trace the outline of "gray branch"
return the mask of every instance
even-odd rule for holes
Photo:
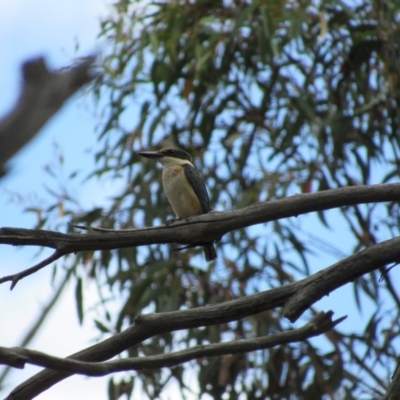
[[[36,59],[28,61],[22,65],[23,86],[19,98],[16,105],[10,113],[0,121],[0,177],[4,175],[6,171],[6,163],[24,146],[34,137],[45,124],[61,107],[65,101],[84,85],[91,81],[95,77],[90,71],[94,61],[94,57],[88,57],[87,59],[74,67],[61,72],[52,72],[48,70],[43,58]]]
[[[38,246],[56,249],[53,255],[33,267],[18,273],[0,278],[0,283],[11,282],[11,289],[21,279],[48,265],[64,255],[81,251],[102,250],[165,243],[178,243],[193,246],[220,240],[223,235],[234,230],[258,224],[289,217],[296,217],[302,214],[358,204],[394,201],[400,201],[400,183],[365,186],[352,186],[312,193],[302,194],[269,202],[256,203],[242,209],[226,212],[214,212],[191,218],[189,221],[179,221],[169,225],[127,230],[104,230],[93,228],[87,228],[89,233],[85,234],[65,234],[52,231],[14,228],[0,228],[0,244]]]
[[[72,355],[68,358],[84,361],[98,362],[107,360],[136,345],[156,335],[179,330],[226,323],[244,318],[279,307],[284,307],[284,313],[292,322],[305,310],[309,308],[313,303],[337,288],[355,280],[359,277],[392,262],[400,261],[400,236],[370,247],[339,262],[305,279],[280,287],[259,293],[219,304],[185,310],[181,310],[156,314],[139,315],[129,328],[115,336]],[[44,370],[30,378],[14,389],[7,400],[23,400],[30,399],[41,393],[60,381],[70,376],[71,372],[61,372],[50,370]]]
[[[282,218],[291,217],[310,212],[358,204],[374,202],[396,201],[400,200],[400,184],[381,185],[340,188],[316,193],[299,195],[267,203],[259,203],[233,212],[213,213],[194,218],[187,222],[180,222],[167,226],[121,231],[99,231],[87,234],[64,234],[55,232],[7,228],[0,229],[0,243],[15,245],[34,245],[54,248],[55,252],[47,261],[72,252],[87,250],[110,249],[159,243],[183,243],[191,245],[219,239],[223,234],[236,229]],[[283,307],[285,316],[293,322],[315,302],[329,293],[361,276],[386,265],[400,261],[400,236],[369,247],[305,279],[277,288],[220,304],[159,314],[150,314],[139,316],[129,328],[113,337],[73,355],[68,358],[86,362],[98,362],[107,360],[153,336],[167,332],[231,322],[279,307]],[[41,372],[33,376],[14,389],[7,399],[14,400],[31,399],[58,382],[70,376],[72,372],[60,372],[49,369]],[[1,279],[14,282],[21,278],[17,275]]]
[[[153,356],[122,359],[103,363],[79,361],[69,358],[59,358],[40,352],[19,347],[9,348],[0,347],[0,363],[17,368],[24,368],[26,364],[30,364],[47,368],[54,370],[90,376],[102,376],[116,372],[171,367],[196,359],[204,357],[212,357],[233,354],[237,354],[270,348],[280,345],[302,341],[321,334],[333,328],[345,318],[344,317],[332,322],[332,312],[325,313],[321,312],[307,324],[300,328],[267,336],[250,339],[205,345],[199,345],[180,351]],[[147,317],[143,315],[141,325],[146,325]],[[153,324],[149,319],[149,329]],[[163,316],[159,313],[158,317]]]

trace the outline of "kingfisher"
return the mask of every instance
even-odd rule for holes
[[[162,176],[162,185],[167,198],[175,214],[177,219],[187,219],[190,217],[207,213],[213,210],[210,205],[208,193],[203,179],[201,175],[192,163],[191,156],[184,150],[177,148],[166,147],[158,151],[144,151],[138,152],[139,155],[148,158],[155,159],[161,163],[163,167]],[[212,243],[203,245],[206,261],[211,261],[218,257]]]

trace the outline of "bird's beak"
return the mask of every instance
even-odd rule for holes
[[[142,151],[137,153],[138,154],[141,156],[148,158],[152,158],[157,159],[165,157],[163,156],[165,155],[157,151]]]

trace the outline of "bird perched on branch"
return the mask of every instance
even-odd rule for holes
[[[164,148],[158,151],[146,151],[138,152],[139,155],[159,161],[163,165],[162,180],[163,188],[169,202],[172,207],[175,214],[178,219],[186,219],[193,216],[203,214],[212,211],[209,202],[209,196],[202,177],[192,164],[190,155],[182,149],[172,148]],[[203,245],[205,257],[207,261],[213,261],[217,256],[214,246],[211,243]]]

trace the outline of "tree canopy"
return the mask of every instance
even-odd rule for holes
[[[40,228],[55,228],[68,220],[70,232],[76,232],[75,225],[117,229],[132,229],[161,225],[173,214],[161,187],[161,171],[152,161],[139,158],[136,151],[175,146],[190,153],[208,188],[211,203],[218,212],[237,210],[291,197],[287,204],[295,208],[297,195],[347,187],[399,182],[400,163],[400,103],[399,31],[400,5],[395,1],[245,1],[176,0],[172,1],[119,1],[114,4],[111,16],[101,22],[100,38],[108,44],[100,60],[93,90],[101,118],[94,147],[94,167],[88,178],[113,182],[115,193],[103,206],[83,210],[76,201],[63,193],[55,193],[55,202],[40,210]],[[331,206],[321,206],[321,197],[313,197],[308,210],[316,212],[297,218],[292,210],[266,221],[259,207],[259,222],[230,229],[216,244],[218,259],[207,265],[198,246],[176,251],[179,246],[156,242],[152,245],[80,251],[64,265],[77,279],[77,306],[82,319],[84,314],[81,269],[88,279],[96,280],[106,297],[99,307],[104,315],[95,321],[104,338],[134,326],[141,314],[185,311],[235,300],[292,285],[327,266],[326,255],[337,262],[399,236],[400,216],[399,201],[373,200],[372,185],[370,201],[352,199],[356,191],[343,192],[343,200],[334,199]],[[386,393],[397,364],[397,342],[400,299],[393,272],[387,270],[386,248],[382,246],[367,273],[355,275],[352,284],[354,297],[345,300],[361,310],[372,305],[362,327],[352,333],[342,331],[339,324],[323,334],[321,341],[307,338],[255,351],[200,358],[162,370],[156,367],[127,372],[123,382],[110,378],[109,397],[114,400],[140,382],[149,399],[163,397],[172,381],[180,387],[182,398],[190,398],[192,390],[187,381],[195,382],[193,391],[204,398],[243,399],[307,399],[381,397]],[[159,332],[125,349],[124,357],[151,357],[201,345],[265,337],[288,331],[293,328],[279,302],[273,308],[225,322],[192,326],[188,323],[184,330]],[[344,232],[341,242],[329,242],[329,232],[338,228]],[[319,313],[318,305],[312,305],[302,317],[309,322]],[[50,223],[61,208],[63,219]],[[178,319],[190,314],[176,314]]]

